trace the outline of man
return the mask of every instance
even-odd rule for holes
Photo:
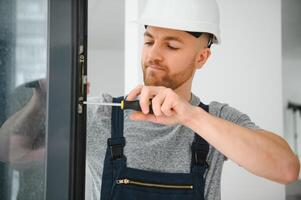
[[[95,112],[90,112],[88,124],[88,141],[87,164],[88,177],[92,176],[92,199],[165,199],[220,199],[220,178],[224,160],[229,159],[254,174],[280,183],[287,184],[297,179],[299,172],[300,165],[298,160],[284,140],[275,134],[260,128],[253,123],[248,116],[227,105],[216,102],[211,102],[207,111],[205,106],[200,106],[200,99],[191,92],[192,81],[195,71],[203,67],[211,53],[210,49],[211,43],[219,43],[218,8],[214,0],[191,0],[185,1],[163,0],[152,0],[146,5],[146,9],[139,22],[146,26],[141,62],[143,71],[144,85],[139,85],[128,94],[127,100],[134,100],[138,97],[142,112],[125,111],[123,132],[125,139],[122,144],[125,152],[121,152],[121,157],[114,158],[114,151],[109,139],[107,144],[107,139],[112,137],[111,132],[118,131],[111,118],[112,111],[111,107],[99,106]],[[204,165],[200,167],[199,176],[194,174],[193,153],[191,147],[195,138],[195,134],[209,143],[210,147],[205,159],[210,167],[202,171]],[[191,174],[192,179],[196,179],[190,189],[197,188],[193,194],[174,187],[180,185],[179,174],[184,177],[183,173]],[[107,102],[112,102],[112,96],[104,94],[102,99]],[[156,183],[148,181],[154,177],[158,179]],[[150,113],[150,98],[152,113]],[[170,184],[164,186],[164,181]]]

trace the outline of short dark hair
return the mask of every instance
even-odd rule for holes
[[[195,32],[185,31],[188,33],[197,38],[198,38],[203,34],[207,34],[208,36],[208,42],[207,47],[210,48],[213,43],[213,34],[204,32]]]
[[[208,36],[208,42],[207,47],[210,48],[213,43],[213,34],[209,33],[201,32],[195,32],[185,31],[188,33],[197,38],[198,38],[203,34],[207,34]],[[147,26],[149,25],[144,25],[145,29],[147,29]]]

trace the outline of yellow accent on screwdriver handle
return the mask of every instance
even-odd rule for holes
[[[121,108],[123,111],[124,107],[124,100],[122,100],[121,103]]]
[[[142,111],[140,105],[139,100],[130,101],[124,100],[122,100],[121,102],[121,106],[120,104],[122,110],[129,109],[141,112]],[[149,114],[153,114],[152,106],[151,101],[150,99],[149,104]]]

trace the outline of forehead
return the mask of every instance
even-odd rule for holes
[[[157,39],[177,39],[182,41],[194,39],[193,38],[191,35],[184,31],[172,29],[162,28],[161,27],[147,26],[147,28],[145,31],[144,35],[147,37],[151,37]]]

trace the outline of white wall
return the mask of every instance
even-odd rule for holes
[[[88,78],[90,82],[90,93],[89,95],[93,97],[98,96],[102,93],[108,93],[115,96],[120,96],[124,94],[124,50],[114,49],[89,49],[88,54]]]
[[[125,13],[125,4],[124,0],[89,0],[88,7],[88,79],[90,82],[90,96],[98,96],[102,93],[108,93],[114,96],[120,96],[124,94],[124,65],[125,61],[124,54],[124,37],[125,31],[124,29],[125,25],[124,21]]]
[[[142,75],[141,77],[142,71],[140,65],[140,53],[142,45],[143,37],[143,30],[144,30],[143,26],[139,25],[135,22],[143,9],[145,4],[146,0],[126,0],[125,7],[125,68],[124,81],[125,93],[127,93],[137,85],[137,84],[142,82]]]
[[[282,107],[281,42],[281,0],[255,0],[251,1],[245,0],[231,0],[225,1],[219,0],[221,12],[222,46],[214,48],[213,56],[205,69],[199,75],[194,88],[199,94],[204,96],[207,100],[217,99],[221,101],[226,102],[246,113],[261,127],[283,135]],[[284,186],[254,176],[244,170],[232,162],[226,162],[222,182],[222,195],[224,199],[244,199],[271,200],[284,199],[285,193]]]
[[[283,130],[282,109],[281,51],[281,0],[219,0],[221,15],[222,45],[213,47],[213,53],[207,65],[196,75],[193,87],[193,91],[206,103],[215,100],[226,102],[242,111],[246,113],[259,125],[264,128],[282,135]],[[224,168],[222,184],[222,200],[283,200],[285,195],[284,186],[263,179],[250,174],[230,161],[227,161]],[[130,90],[132,86],[142,81],[141,76],[137,79],[140,69],[139,61],[136,61],[136,67],[126,65],[125,90],[126,92]],[[127,52],[130,48],[132,52],[131,58],[138,59],[136,46],[126,47],[126,55],[130,56],[131,52]],[[137,40],[137,35],[133,39],[129,34],[125,40]],[[127,1],[126,4],[133,3],[132,1]]]

